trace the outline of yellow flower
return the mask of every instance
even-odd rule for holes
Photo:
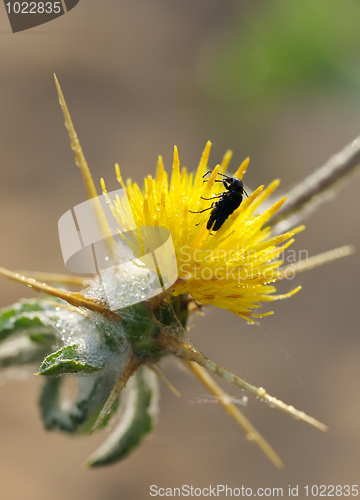
[[[111,203],[112,212],[122,227],[127,226],[126,220],[130,211],[138,229],[143,226],[160,226],[170,230],[174,246],[178,268],[178,279],[168,291],[175,296],[188,293],[201,304],[208,304],[227,309],[248,320],[273,313],[254,314],[253,309],[259,308],[261,303],[289,297],[298,291],[300,287],[282,295],[275,295],[276,289],[273,284],[279,276],[279,268],[282,263],[281,254],[293,241],[292,236],[303,227],[281,235],[272,235],[271,228],[264,226],[284,202],[284,197],[260,214],[258,210],[262,202],[270,196],[279,184],[278,180],[273,181],[268,187],[260,186],[242,201],[240,205],[226,220],[217,231],[207,229],[207,223],[211,209],[203,211],[217,201],[216,195],[221,191],[218,174],[225,172],[231,157],[230,150],[226,153],[221,164],[216,166],[205,183],[203,176],[208,169],[208,161],[211,145],[208,141],[195,175],[188,173],[186,167],[181,168],[177,150],[175,146],[172,173],[170,181],[163,165],[162,158],[159,157],[155,178],[146,176],[143,190],[129,179],[124,183],[117,164],[116,168],[118,181],[126,191],[129,202],[127,209],[119,199]],[[242,180],[250,159],[246,159],[233,176]],[[106,195],[105,183],[102,179],[103,190]]]

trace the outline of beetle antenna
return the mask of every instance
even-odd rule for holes
[[[220,175],[227,178],[227,179],[231,179],[233,178],[225,174],[223,174],[219,172],[218,175]]]
[[[212,196],[211,198],[206,198],[201,196],[201,199],[205,200],[210,201],[216,198],[219,198],[223,196],[223,193],[220,193],[220,194]]]

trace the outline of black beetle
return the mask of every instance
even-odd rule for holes
[[[215,180],[215,182],[222,182],[226,190],[222,193],[211,198],[200,198],[210,201],[215,198],[219,198],[208,208],[197,212],[189,211],[192,213],[201,213],[212,209],[207,225],[207,229],[216,231],[219,230],[227,218],[233,213],[235,209],[239,207],[242,201],[244,192],[248,196],[244,188],[242,180],[219,173],[224,179],[219,180]],[[203,177],[212,172],[208,170]]]

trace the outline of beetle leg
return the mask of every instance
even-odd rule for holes
[[[202,213],[215,207],[212,206],[210,207],[209,207],[200,211],[191,211],[189,210],[190,213],[196,213],[194,214],[198,213]]]

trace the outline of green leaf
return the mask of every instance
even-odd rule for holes
[[[40,367],[38,375],[55,375],[75,373],[83,373],[88,374],[100,370],[104,367],[104,363],[93,359],[90,361],[86,353],[76,344],[72,344],[64,347],[46,357]]]
[[[120,460],[127,456],[154,428],[156,423],[158,411],[158,384],[156,374],[143,364],[130,379],[126,387],[123,392],[119,412],[119,422],[109,437],[88,459],[85,464],[90,467],[96,467],[110,464]]]
[[[1,344],[0,351],[0,368],[5,368],[14,365],[20,365],[32,363],[38,363],[49,353],[49,344],[45,343],[39,344],[31,342],[28,336],[22,335],[7,340]]]
[[[29,335],[36,335],[40,333],[55,335],[56,331],[54,327],[54,323],[56,316],[56,312],[54,308],[42,300],[35,299],[33,300],[23,300],[6,309],[0,310],[0,343],[11,335],[25,333]]]
[[[33,300],[23,300],[6,309],[0,310],[0,368],[17,365],[39,362],[47,355],[56,341],[57,333],[55,328],[56,312],[54,308],[42,300],[37,299]]]
[[[78,391],[78,396],[72,403],[64,399],[62,391],[62,387],[65,380],[64,377],[50,377],[46,379],[39,402],[42,418],[47,431],[55,429],[66,432],[80,434],[88,434],[92,427],[105,401],[115,382],[117,375],[116,373],[110,373],[104,376],[91,376],[79,378]],[[108,417],[103,422],[102,426],[106,424]],[[113,409],[117,408],[115,402]]]
[[[30,341],[41,346],[45,346],[49,347],[54,344],[55,338],[54,332],[49,333],[49,332],[44,331],[46,332],[41,332],[30,334],[29,337]]]

